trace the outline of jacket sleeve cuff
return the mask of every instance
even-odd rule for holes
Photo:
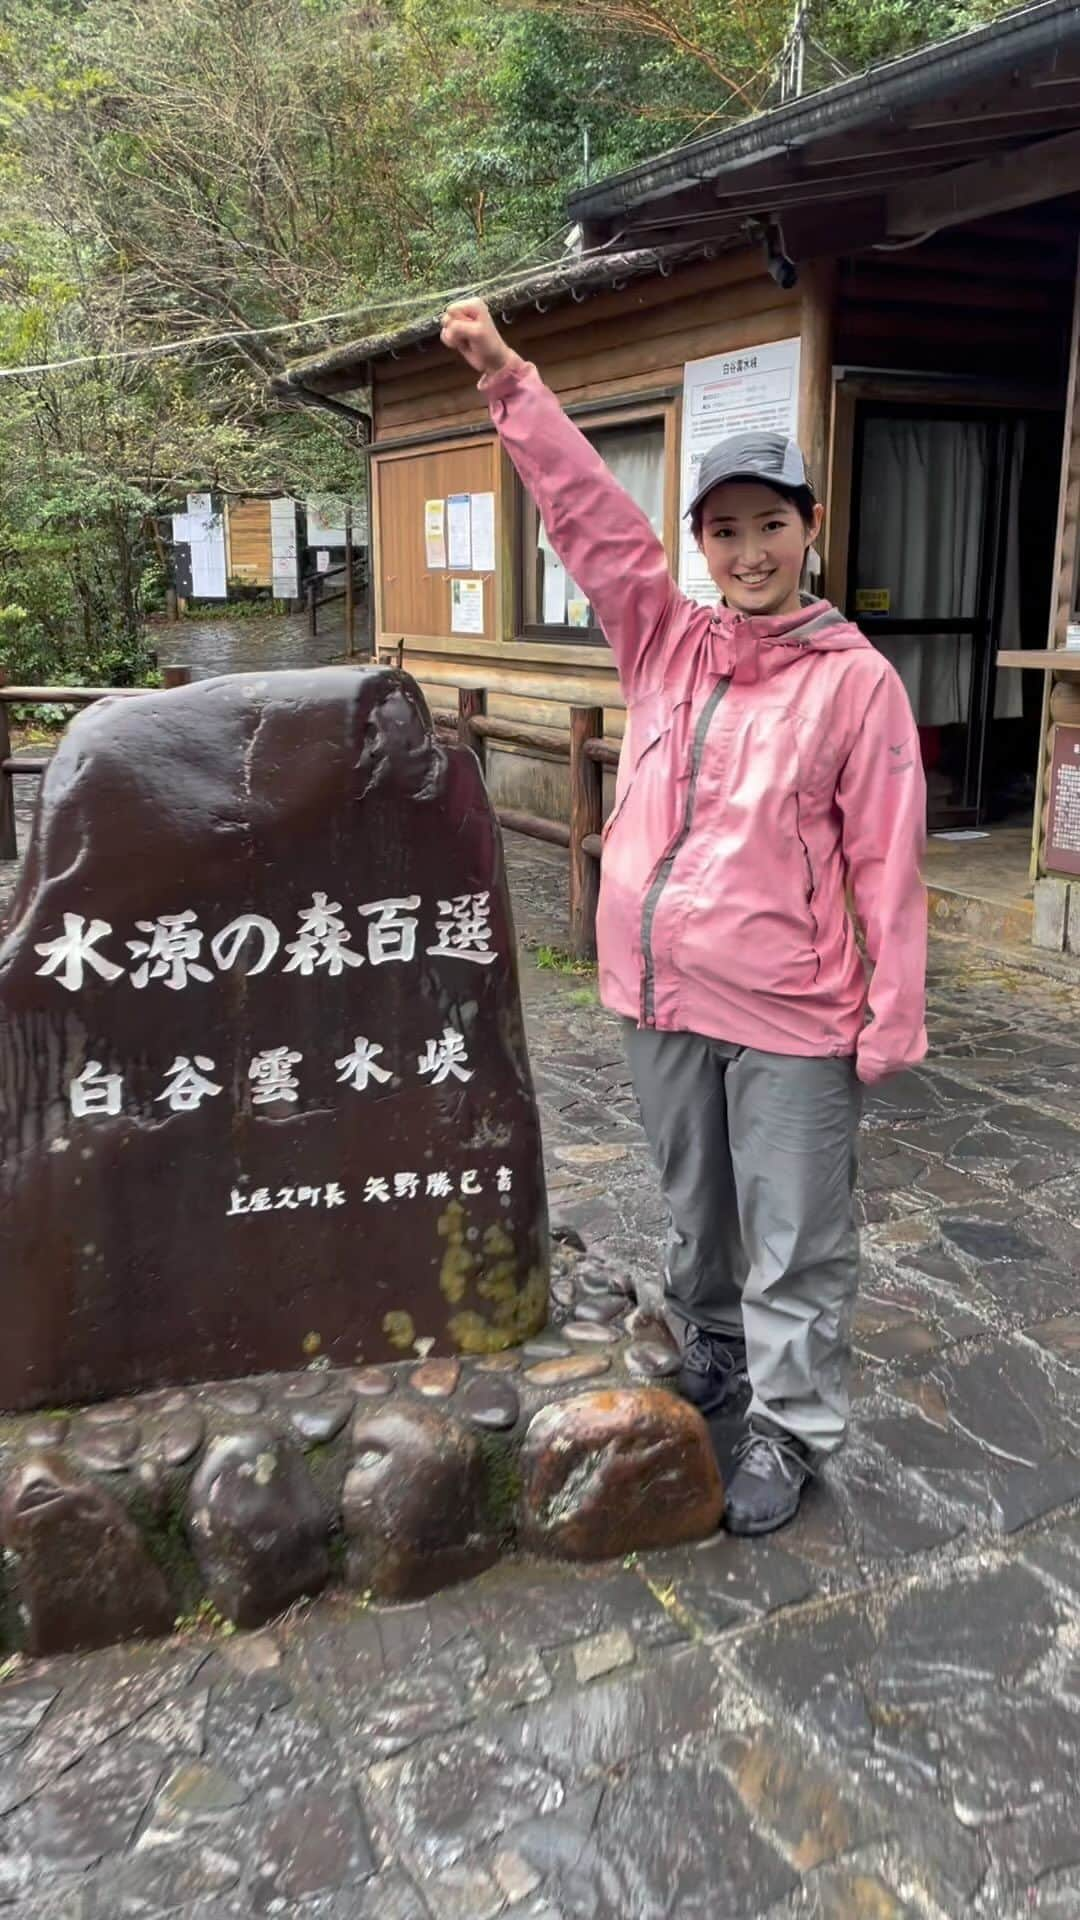
[[[528,370],[528,363],[515,352],[504,366],[495,372],[483,374],[477,384],[479,390],[488,401],[506,397],[518,384],[523,376]]]
[[[858,1051],[856,1061],[857,1078],[864,1086],[876,1086],[895,1073],[903,1070],[903,1063],[884,1062]]]

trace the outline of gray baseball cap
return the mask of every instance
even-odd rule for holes
[[[807,473],[803,454],[796,442],[780,434],[750,431],[728,436],[711,447],[702,459],[695,493],[686,511],[688,517],[717,485],[731,480],[753,480],[782,489],[813,489]]]

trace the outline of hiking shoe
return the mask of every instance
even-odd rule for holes
[[[797,1513],[805,1483],[812,1473],[808,1448],[799,1439],[767,1420],[756,1416],[732,1457],[735,1470],[728,1486],[724,1522],[729,1533],[746,1536],[764,1534],[786,1525]]]
[[[749,1384],[745,1343],[733,1336],[727,1336],[691,1327],[684,1344],[676,1383],[680,1394],[706,1416],[734,1410],[740,1398],[748,1392]]]

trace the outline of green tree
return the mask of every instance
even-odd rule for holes
[[[141,619],[159,555],[155,523],[190,487],[354,493],[359,473],[355,429],[339,419],[284,412],[268,401],[268,379],[291,357],[408,317],[441,295],[557,253],[570,189],[767,106],[793,15],[789,0],[313,0],[9,0],[0,30],[0,364],[23,366],[74,358],[80,365],[0,381],[0,661],[36,676],[131,677],[145,670]],[[853,71],[1003,11],[1002,0],[816,0],[810,30]],[[177,358],[132,357],[176,339],[192,344]]]

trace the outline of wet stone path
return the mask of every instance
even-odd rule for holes
[[[1080,992],[952,943],[933,952],[931,1062],[869,1100],[863,1147],[865,1278],[855,1330],[857,1403],[851,1442],[814,1485],[795,1526],[757,1546],[727,1538],[590,1569],[508,1565],[421,1605],[385,1610],[332,1594],[252,1636],[191,1622],[167,1644],[15,1666],[0,1686],[0,1911],[20,1920],[241,1920],[274,1913],[310,1920],[850,1920],[1078,1919],[1080,1884]],[[508,846],[555,1219],[619,1260],[644,1292],[655,1284],[663,1220],[613,1022],[597,1006],[591,980],[536,966],[530,944],[564,937],[564,858],[512,838]]]

